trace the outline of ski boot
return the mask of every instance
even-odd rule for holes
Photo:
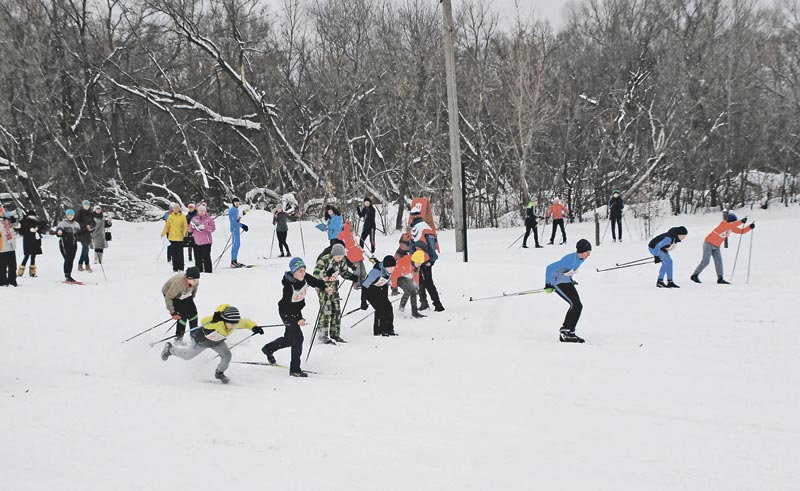
[[[541,245],[537,243],[535,246],[535,248],[543,248],[543,246],[541,246]]]
[[[420,302],[420,304],[418,308],[418,311],[422,311],[426,310],[430,308],[428,303],[426,302]]]
[[[75,279],[70,276],[67,276],[65,280],[66,283],[72,284],[76,284],[77,282]]]
[[[31,265],[29,269],[29,276],[33,278],[33,277],[37,277],[37,266],[33,265]]]
[[[19,266],[17,272],[17,276],[20,277],[24,276],[25,271],[26,267],[24,265],[20,265],[22,266]]]
[[[656,287],[661,288],[668,288],[667,284],[666,283],[665,284],[663,280],[659,279],[656,284]]]
[[[267,350],[266,346],[262,348],[262,351],[267,358],[269,364],[273,365],[277,363],[272,351]]]
[[[428,317],[418,312],[412,312],[412,318],[416,318],[416,319]]]
[[[574,332],[562,330],[559,338],[560,342],[569,343],[584,343],[585,340],[577,336]]]
[[[434,311],[437,312],[441,312],[445,311],[445,308],[440,304],[436,305],[435,306]]]
[[[326,335],[320,335],[319,338],[320,342],[324,344],[335,344],[335,343],[331,338]]]
[[[331,338],[334,342],[340,343],[348,343],[338,335],[331,336]]]
[[[554,241],[552,240],[550,241],[549,241],[547,245],[554,245]]]
[[[731,284],[722,277],[724,276],[719,276],[717,282],[717,284],[721,284],[728,285]]]
[[[523,243],[522,248],[526,248],[527,250],[528,247],[525,243],[524,245]]]
[[[293,377],[297,377],[304,378],[308,377],[307,373],[301,370],[300,371],[292,372],[290,372],[290,376]]]
[[[401,312],[405,312],[406,308],[406,306],[402,304],[400,304],[398,308],[399,311]]]
[[[224,372],[219,371],[215,371],[215,378],[221,382],[223,384],[227,384],[231,381],[230,380],[224,373]]]
[[[164,347],[164,348],[161,353],[161,359],[166,362],[171,354],[172,343],[167,342]]]
[[[700,284],[701,282],[698,275],[697,274],[693,274],[690,278],[690,280],[696,283]]]
[[[667,288],[681,288],[671,280],[668,280],[667,284],[666,285]]]

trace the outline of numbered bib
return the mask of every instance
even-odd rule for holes
[[[216,342],[225,340],[226,338],[227,337],[218,331],[215,330],[210,333],[205,335],[208,340]]]
[[[389,280],[383,277],[380,277],[376,282],[375,280],[374,286],[379,287],[381,287],[387,284],[388,281]]]
[[[294,292],[291,299],[292,303],[298,303],[304,300],[306,296],[308,288],[308,285],[306,284],[299,290],[294,290]]]
[[[178,297],[181,300],[183,300],[192,296],[192,293],[190,292],[185,292]]]

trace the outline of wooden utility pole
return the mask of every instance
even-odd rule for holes
[[[451,0],[442,0],[443,13],[444,39],[449,125],[453,209],[456,235],[456,252],[464,252],[464,262],[468,261],[466,230],[465,199],[465,192],[463,180],[463,171],[461,157],[459,123],[459,113],[457,100],[454,43],[454,30]]]

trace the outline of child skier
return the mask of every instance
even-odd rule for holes
[[[717,278],[717,284],[730,284],[723,278],[723,269],[722,256],[719,249],[731,233],[742,234],[746,234],[755,228],[754,222],[748,227],[741,228],[747,221],[747,216],[741,220],[733,213],[729,213],[725,219],[706,237],[703,246],[703,255],[701,261],[690,278],[694,283],[701,283],[699,275],[709,263],[711,257],[713,257]]]
[[[71,275],[77,250],[78,238],[80,231],[80,225],[74,221],[75,213],[73,209],[67,209],[65,213],[65,220],[60,221],[57,225],[56,234],[60,239],[59,244],[60,251],[64,260],[63,270],[65,277],[65,283],[73,284],[77,282]]]
[[[320,341],[326,344],[332,344],[332,342],[347,342],[340,337],[341,317],[341,299],[339,295],[339,276],[346,279],[352,279],[355,275],[345,260],[346,251],[344,245],[336,243],[331,249],[330,253],[322,256],[317,262],[314,272],[314,276],[322,279],[331,291],[326,302],[324,292],[318,292],[320,304],[324,306],[320,317],[318,329]]]
[[[366,239],[369,238],[371,247],[371,253],[374,254],[376,249],[375,240],[376,230],[375,209],[371,204],[371,200],[369,197],[365,197],[363,201],[363,207],[358,207],[357,212],[359,217],[364,219],[362,231],[359,244],[362,249],[364,248]]]
[[[228,216],[229,220],[231,237],[231,268],[240,268],[245,266],[238,262],[238,255],[240,247],[240,241],[241,231],[247,232],[249,229],[247,225],[240,222],[242,216],[239,209],[240,202],[239,198],[234,197],[232,201],[232,205],[228,212]]]
[[[183,251],[185,238],[188,232],[188,226],[185,217],[181,211],[180,205],[176,203],[171,203],[170,208],[170,212],[161,233],[162,238],[167,236],[170,244],[170,252],[173,268],[173,272],[180,272],[184,270],[184,255]]]
[[[276,227],[275,230],[278,241],[280,253],[279,257],[291,257],[291,253],[287,242],[288,230],[288,221],[294,221],[299,217],[299,213],[295,213],[291,210],[284,211],[283,206],[279,204],[276,208],[273,218],[273,223]]]
[[[527,243],[528,238],[532,230],[535,243],[535,248],[543,248],[539,243],[537,218],[535,211],[537,204],[537,200],[531,200],[528,204],[526,210],[525,226],[526,228],[523,240],[522,248],[528,248]]]
[[[668,232],[658,235],[649,242],[648,246],[650,254],[654,256],[654,261],[656,264],[661,263],[658,279],[656,285],[659,288],[681,288],[673,282],[673,263],[669,251],[673,250],[685,237],[688,233],[687,229],[683,226],[669,228]],[[667,284],[663,281],[666,274]]]
[[[546,214],[546,218],[553,217],[551,238],[548,244],[553,245],[556,232],[558,227],[560,227],[562,236],[562,241],[559,245],[566,243],[567,239],[564,222],[564,216],[568,214],[569,212],[568,208],[561,203],[559,198],[554,198],[552,204],[548,209]]]
[[[20,232],[23,237],[23,260],[17,271],[17,276],[22,276],[24,275],[28,259],[30,259],[30,264],[29,273],[30,277],[37,277],[36,256],[42,254],[41,242],[42,236],[42,232],[47,230],[47,226],[38,221],[35,210],[28,211],[21,222]]]
[[[620,191],[617,189],[613,189],[611,198],[609,199],[608,208],[613,242],[617,242],[617,230],[618,232],[619,241],[622,242],[622,215],[624,207],[624,200],[620,195]]]
[[[12,286],[17,287],[17,272],[16,267],[17,263],[16,256],[16,238],[20,225],[12,214],[6,211],[2,205],[0,205],[0,286]]]
[[[176,334],[175,338],[178,343],[182,342],[187,323],[188,323],[191,329],[197,327],[198,315],[197,308],[194,301],[199,285],[200,272],[198,268],[193,266],[188,268],[185,274],[178,274],[171,277],[163,286],[161,291],[165,301],[166,307],[173,319],[177,321]]]
[[[386,255],[382,262],[377,262],[366,278],[362,283],[362,295],[375,311],[374,315],[373,336],[396,336],[393,323],[394,319],[393,308],[388,296],[388,288],[391,277],[396,265],[395,257]],[[362,309],[365,307],[362,302]]]
[[[197,214],[193,217],[189,227],[192,232],[195,251],[195,263],[200,272],[211,273],[213,268],[211,256],[211,252],[213,240],[213,233],[216,227],[216,223],[212,216],[207,213],[207,208],[205,204],[200,204],[197,208]]]
[[[167,342],[160,356],[165,362],[171,354],[185,360],[189,360],[195,357],[207,348],[214,350],[220,357],[220,361],[215,371],[215,378],[225,385],[230,382],[229,378],[223,373],[228,367],[232,357],[231,352],[225,341],[228,336],[236,329],[249,329],[255,334],[263,334],[264,330],[253,321],[248,319],[241,319],[241,315],[237,307],[224,304],[217,307],[213,315],[202,319],[202,325],[191,330],[190,334],[194,343],[188,346],[175,346]]]
[[[306,265],[300,257],[293,257],[289,263],[289,270],[282,277],[283,294],[278,304],[279,314],[286,327],[284,335],[263,346],[262,350],[271,365],[277,363],[273,352],[291,346],[291,360],[289,374],[294,377],[307,377],[307,373],[302,370],[300,366],[304,339],[301,327],[307,324],[302,315],[302,310],[305,306],[305,302],[308,286],[324,291],[329,296],[333,293],[332,289],[326,285],[324,281],[306,273]]]
[[[578,337],[575,333],[576,326],[582,312],[582,304],[576,288],[577,283],[572,278],[582,264],[591,254],[591,243],[585,239],[580,239],[576,245],[576,252],[568,254],[560,260],[548,265],[546,269],[546,277],[545,292],[550,293],[555,292],[570,305],[561,328],[559,338],[561,342],[576,343],[583,343],[584,339]]]
[[[420,285],[419,294],[420,302],[419,311],[429,309],[427,294],[430,294],[435,312],[441,312],[445,310],[441,302],[438,291],[434,282],[432,274],[432,269],[438,257],[437,250],[436,252],[438,239],[436,234],[428,224],[421,216],[421,206],[413,208],[410,213],[411,221],[411,230],[413,251],[422,250],[426,256],[426,260],[420,269]]]
[[[408,248],[404,253],[400,247],[395,254],[396,266],[391,276],[392,296],[400,294],[398,288],[403,288],[403,295],[400,300],[399,309],[401,312],[405,312],[405,307],[410,298],[412,318],[422,318],[427,317],[418,311],[417,301],[417,297],[419,290],[419,271],[421,266],[426,260],[425,254],[422,250],[418,250],[411,254],[408,253]]]

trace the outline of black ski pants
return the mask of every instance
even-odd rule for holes
[[[31,266],[35,266],[36,258],[37,254],[25,254],[22,261],[21,265],[24,266],[27,264],[29,257],[30,259],[30,264]]]
[[[291,253],[287,241],[288,231],[276,231],[276,235],[278,240],[280,255],[291,256]]]
[[[262,349],[263,352],[267,352],[274,353],[274,352],[287,347],[291,347],[291,352],[290,373],[296,373],[301,371],[301,358],[303,347],[304,337],[297,320],[288,319],[281,315],[283,323],[286,325],[284,335],[265,345]]]
[[[189,324],[190,330],[198,326],[198,312],[192,296],[183,299],[175,298],[173,302],[174,311],[180,315],[181,319],[177,322],[176,329],[176,336],[178,340],[182,339],[185,332],[187,323]]]
[[[184,246],[184,241],[170,241],[171,247],[172,263],[174,272],[179,272],[184,270],[184,254],[183,250]]]
[[[11,285],[17,285],[16,266],[16,254],[14,250],[0,253],[0,286]]]
[[[367,237],[370,241],[371,252],[374,253],[376,249],[375,237],[376,235],[376,228],[375,226],[369,228],[365,226],[361,234],[359,244],[362,249],[364,248]]]
[[[435,308],[440,306],[442,306],[437,288],[434,283],[432,272],[433,265],[426,263],[421,265],[419,274],[420,282],[419,292],[420,306],[428,306],[428,293]]]
[[[573,283],[562,283],[554,286],[554,288],[558,295],[568,303],[570,307],[566,314],[561,330],[575,334],[575,329],[582,312],[582,304],[578,293]]]
[[[211,251],[212,245],[210,242],[209,244],[197,245],[194,246],[195,254],[195,263],[198,268],[200,272],[212,273],[212,266]]]
[[[77,244],[65,244],[63,240],[59,242],[59,248],[61,253],[64,260],[63,270],[66,278],[70,277],[73,269],[75,257],[77,252]]]
[[[623,237],[622,228],[622,216],[611,216],[610,223],[612,235],[612,239],[616,241],[617,235],[621,241]],[[618,235],[614,232],[618,231]]]
[[[554,219],[552,223],[552,231],[550,239],[550,243],[553,243],[555,238],[558,226],[560,227],[562,236],[562,241],[566,243],[567,237],[565,230],[564,219]]]
[[[539,246],[539,242],[537,226],[536,224],[530,225],[526,224],[526,229],[525,234],[523,240],[523,246],[527,246],[527,241],[532,231],[534,238],[534,242],[536,246]]]
[[[394,320],[393,307],[388,295],[388,284],[382,287],[369,287],[364,292],[367,302],[372,306],[375,311],[374,315],[373,332],[375,336],[386,334],[394,334],[394,327],[393,322]]]

